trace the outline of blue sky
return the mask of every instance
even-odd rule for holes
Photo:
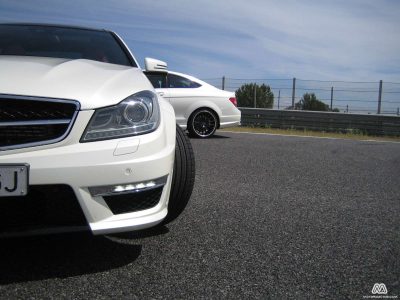
[[[132,50],[142,66],[144,57],[153,57],[167,61],[170,69],[203,78],[217,78],[223,75],[233,78],[293,78],[329,80],[377,81],[381,79],[385,81],[400,82],[400,1],[353,0],[341,1],[310,0],[294,1],[290,0],[272,1],[201,0],[193,1],[172,0],[168,1],[93,0],[69,1],[39,0],[0,0],[0,22],[36,22],[70,24],[111,29],[120,34]]]

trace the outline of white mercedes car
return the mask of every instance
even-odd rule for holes
[[[190,197],[194,182],[194,157],[190,142],[183,132],[176,124],[174,111],[169,102],[158,96],[127,47],[117,35],[110,31],[67,26],[28,24],[0,24],[0,236],[9,236],[90,229],[93,234],[104,234],[142,229],[170,222],[182,212]]]
[[[216,129],[236,126],[240,124],[241,112],[237,108],[237,102],[234,93],[218,89],[211,85],[192,76],[167,70],[167,63],[155,59],[145,58],[145,73],[158,93],[171,102],[175,111],[177,124],[183,129],[187,129],[192,137],[202,138],[206,138],[211,136],[215,133]]]

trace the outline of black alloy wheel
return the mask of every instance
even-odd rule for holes
[[[217,118],[214,113],[207,109],[202,109],[195,112],[190,119],[188,129],[190,134],[195,137],[200,138],[207,138],[213,135],[216,131],[218,122],[217,123]]]

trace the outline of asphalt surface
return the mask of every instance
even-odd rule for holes
[[[242,134],[219,132],[215,138],[204,140],[191,139],[195,151],[197,172],[194,192],[188,207],[178,220],[161,229],[103,237],[94,237],[80,234],[1,240],[0,255],[0,297],[4,299],[17,298],[41,299],[45,298],[186,299],[196,298],[213,299],[322,298],[341,299],[361,299],[365,296],[372,296],[371,291],[374,283],[385,283],[390,296],[400,295],[400,144]]]

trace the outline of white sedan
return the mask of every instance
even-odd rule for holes
[[[89,229],[94,234],[103,234],[142,229],[172,221],[183,211],[190,197],[194,182],[194,157],[190,142],[182,130],[176,124],[174,111],[169,102],[157,95],[129,50],[120,38],[112,31],[54,25],[0,24],[0,232],[0,236],[31,234]]]
[[[237,108],[237,102],[234,93],[218,89],[211,85],[192,76],[167,70],[167,63],[155,59],[145,58],[145,74],[149,79],[158,93],[171,103],[175,111],[177,124],[183,129],[187,129],[192,136],[200,138],[206,138],[211,136],[215,133],[216,129],[240,125],[241,112]]]

